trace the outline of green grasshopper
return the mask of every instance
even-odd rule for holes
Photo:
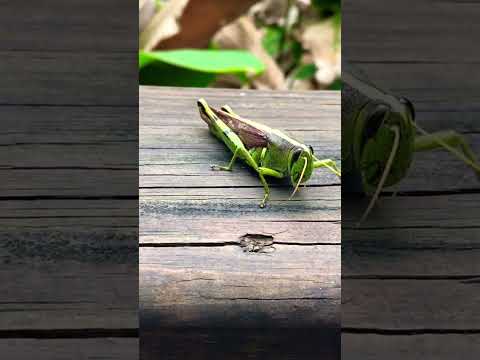
[[[383,188],[397,183],[405,177],[410,166],[415,152],[444,148],[468,165],[480,176],[480,165],[467,142],[461,135],[453,131],[443,131],[429,134],[415,123],[415,111],[411,102],[405,98],[398,98],[378,88],[362,77],[349,71],[342,71],[342,167],[347,174],[346,185],[351,184],[357,187],[359,182],[363,192],[369,195],[373,195],[369,205],[362,217],[360,224],[367,217]]]
[[[213,170],[231,171],[236,159],[239,158],[257,172],[265,191],[260,207],[264,208],[270,194],[269,186],[264,176],[269,176],[277,178],[289,178],[294,188],[289,200],[293,198],[300,185],[308,180],[316,168],[326,167],[340,178],[341,174],[334,161],[330,159],[319,160],[314,154],[312,147],[303,144],[280,131],[250,120],[240,117],[228,106],[223,106],[220,110],[210,107],[204,99],[199,99],[197,103],[201,117],[207,124],[211,133],[227,145],[233,155],[227,166],[211,165]]]

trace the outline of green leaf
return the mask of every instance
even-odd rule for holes
[[[275,58],[279,55],[281,48],[281,44],[283,40],[285,30],[283,28],[276,26],[270,26],[266,28],[265,36],[263,36],[262,43],[264,48],[269,55]]]
[[[182,50],[143,52],[139,52],[139,81],[141,85],[180,86],[184,86],[205,87],[212,83],[218,74],[233,74],[239,77],[242,81],[253,75],[257,75],[263,71],[265,67],[261,61],[248,51],[236,50],[218,50],[214,49],[202,50],[184,49]]]
[[[333,14],[341,12],[341,1],[339,0],[312,0],[312,5],[319,11],[322,16],[327,17],[332,16]]]
[[[164,63],[159,62],[157,63],[152,63],[140,69],[139,76],[139,84],[142,85],[169,86],[194,87],[206,87],[212,83],[216,78],[216,74],[201,72],[183,68]]]
[[[202,50],[185,49],[179,50],[148,52],[140,52],[139,56],[140,58],[139,64],[141,68],[153,62],[160,62],[184,68],[201,72],[220,74],[235,73],[246,73],[256,75],[260,73],[264,70],[264,66],[261,61],[248,51],[236,50]]]
[[[340,78],[337,78],[333,83],[328,86],[328,90],[342,90],[342,82]]]
[[[139,52],[139,69],[141,69],[143,68],[154,61],[155,60],[151,57],[146,55],[145,53]]]
[[[300,80],[307,80],[312,78],[315,74],[317,70],[317,68],[315,64],[304,64],[299,66],[295,72],[295,74],[294,78]]]

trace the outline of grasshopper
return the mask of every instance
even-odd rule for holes
[[[474,170],[478,176],[480,172],[480,165],[470,147],[463,136],[454,131],[443,131],[429,134],[415,122],[415,112],[414,107],[408,99],[394,96],[376,87],[363,77],[348,71],[342,71],[342,157],[342,167],[347,174],[347,183],[356,185],[361,184],[362,191],[368,195],[373,195],[368,206],[361,219],[360,224],[367,217],[383,188],[394,185],[406,176],[413,159],[415,152],[432,150],[442,148],[447,150]]]
[[[233,154],[233,156],[227,166],[211,165],[212,170],[231,171],[236,160],[240,158],[257,173],[265,191],[263,199],[260,203],[260,207],[264,208],[270,194],[270,190],[265,175],[281,179],[288,177],[294,189],[289,199],[292,199],[301,184],[306,182],[312,175],[314,169],[324,167],[340,177],[341,174],[334,161],[330,159],[319,160],[314,154],[313,148],[291,138],[281,131],[239,116],[227,105],[219,109],[211,108],[204,99],[199,99],[197,103],[201,117],[207,124],[211,133],[225,144]]]

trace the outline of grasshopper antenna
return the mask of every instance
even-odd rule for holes
[[[302,180],[307,166],[308,160],[304,157],[302,157],[304,161],[304,164],[300,177],[294,190],[289,198],[289,200],[291,200],[297,191],[300,185]]]
[[[372,209],[377,200],[387,178],[390,172],[392,164],[398,149],[400,136],[399,131],[399,126],[394,126],[390,129],[394,132],[395,138],[394,136],[394,141],[391,152],[387,161],[386,166],[372,198],[360,221],[357,224],[357,228],[365,220]]]

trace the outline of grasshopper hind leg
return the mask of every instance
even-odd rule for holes
[[[227,171],[232,171],[233,166],[239,154],[240,150],[240,148],[236,148],[236,150],[235,150],[232,158],[227,166],[223,166],[212,164],[211,167],[212,170]]]

